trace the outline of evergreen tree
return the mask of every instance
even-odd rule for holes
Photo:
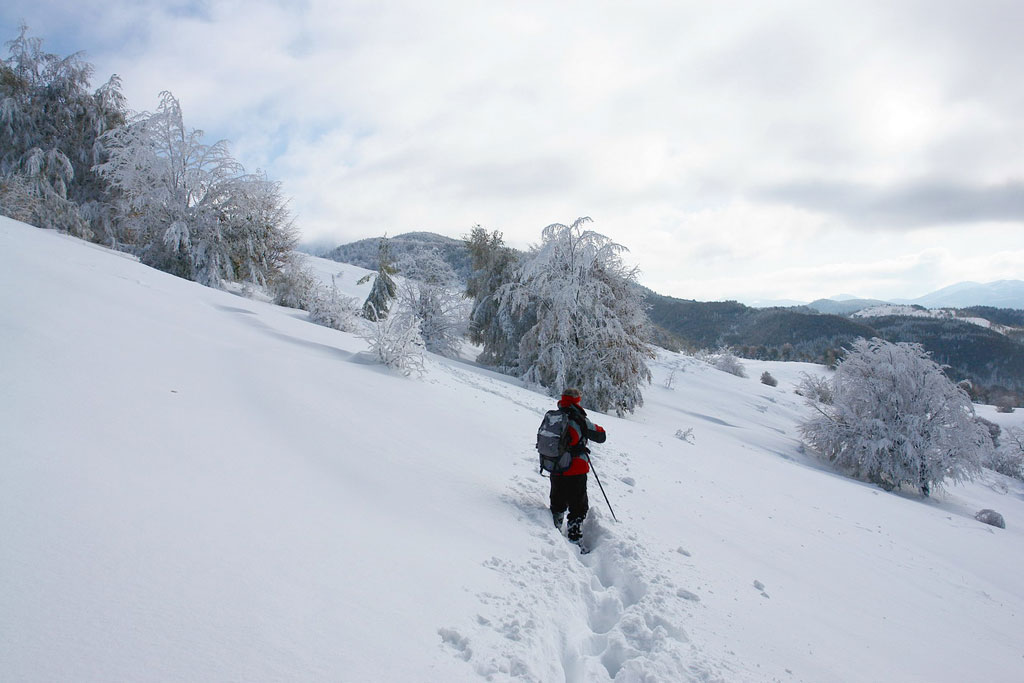
[[[500,315],[512,317],[528,310],[535,311],[536,321],[526,332],[519,345],[519,364],[524,380],[546,387],[554,394],[567,386],[579,387],[589,407],[602,411],[614,410],[620,416],[642,405],[641,383],[650,382],[651,374],[645,362],[655,355],[648,343],[642,293],[636,283],[637,270],[624,265],[621,255],[626,249],[603,235],[581,228],[590,218],[579,218],[571,225],[553,224],[543,230],[541,243],[517,270],[515,281],[502,287]]]
[[[363,316],[372,321],[376,321],[386,318],[392,301],[397,297],[397,287],[391,276],[397,272],[390,253],[389,241],[386,235],[381,239],[378,248],[378,254],[377,273],[370,292],[363,306]]]
[[[948,478],[958,481],[971,478],[978,472],[980,462],[991,444],[989,434],[976,421],[973,407],[966,393],[951,382],[920,345],[861,339],[855,341],[850,352],[839,364],[832,380],[832,404],[812,403],[818,414],[800,426],[802,434],[825,458],[858,477],[879,484],[888,489],[910,483],[927,496],[933,488]]]

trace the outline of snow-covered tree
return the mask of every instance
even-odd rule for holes
[[[309,313],[310,320],[317,324],[347,332],[361,332],[360,307],[357,299],[342,295],[338,290],[333,275],[330,286],[326,286],[314,273],[305,256],[293,251],[285,260],[285,264],[277,274],[270,280],[269,289],[275,304],[305,310]]]
[[[518,261],[517,252],[504,245],[502,234],[497,230],[489,234],[483,227],[476,225],[464,240],[470,252],[472,272],[467,282],[466,293],[473,301],[469,319],[468,337],[472,343],[482,345],[483,350],[478,359],[479,363],[497,367],[503,371],[516,373],[519,359],[519,344],[526,331],[536,323],[535,310],[531,307],[520,311],[515,315],[510,315],[510,310],[501,308],[499,292],[502,286],[512,281]]]
[[[320,325],[347,332],[357,332],[361,330],[359,323],[359,309],[358,300],[341,294],[338,290],[333,277],[330,288],[319,283],[313,288],[307,309],[313,322]]]
[[[998,439],[994,439],[994,447],[984,463],[986,467],[1005,475],[1024,480],[1024,429],[1017,427],[1009,427],[1001,433]]]
[[[833,400],[833,389],[832,384],[827,377],[819,375],[811,375],[802,371],[800,380],[795,389],[795,393],[803,397],[812,404],[816,403],[831,404]]]
[[[122,241],[132,246],[146,264],[215,287],[223,280],[247,280],[262,285],[284,265],[285,256],[295,244],[296,236],[278,185],[261,174],[249,175],[230,154],[226,140],[209,145],[203,142],[203,131],[186,128],[179,102],[170,92],[163,92],[156,112],[139,114],[130,124],[102,136],[110,159],[96,168],[118,193],[117,214]]]
[[[636,284],[637,270],[624,265],[621,255],[626,249],[605,236],[582,228],[590,219],[578,218],[572,225],[553,224],[543,230],[541,243],[518,268],[515,281],[502,288],[499,315],[513,317],[527,311],[535,311],[536,321],[526,332],[520,343],[519,365],[524,379],[557,392],[568,386],[579,387],[589,407],[603,411],[614,410],[619,416],[644,404],[640,387],[652,377],[645,361],[655,356],[648,344],[642,294]]]
[[[56,229],[89,238],[106,236],[110,229],[106,184],[91,168],[105,157],[100,136],[124,123],[126,107],[117,75],[93,93],[89,91],[93,67],[78,54],[62,57],[44,52],[41,39],[28,36],[28,27],[22,26],[18,37],[8,42],[9,57],[0,63],[0,212],[41,227]]]
[[[960,481],[974,476],[991,441],[986,431],[976,422],[973,406],[965,393],[950,381],[919,344],[895,344],[878,339],[858,339],[837,369],[832,381],[833,404],[814,404],[817,414],[799,427],[807,441],[826,458],[854,476],[891,488],[909,484],[919,489],[924,496],[947,479]]]
[[[286,265],[297,242],[297,234],[286,202],[281,195],[280,182],[268,180],[263,171],[234,178],[226,190],[226,199],[220,207],[219,219],[231,268],[232,278],[264,286]]]
[[[270,284],[270,291],[275,304],[297,309],[308,310],[320,284],[319,280],[308,264],[307,260],[303,255],[296,252],[292,252],[279,272],[275,275]]]
[[[727,349],[723,349],[718,353],[712,356],[711,364],[718,370],[743,378],[747,377],[746,371],[744,366],[732,352]]]
[[[369,350],[379,363],[398,370],[407,376],[416,373],[420,375],[425,373],[423,353],[424,347],[418,320],[415,316],[402,311],[400,305],[397,313],[387,316],[377,315],[370,320],[370,324],[359,335],[369,343]]]
[[[203,132],[185,127],[179,101],[165,90],[155,113],[143,113],[126,127],[109,132],[104,138],[111,158],[96,168],[121,194],[119,217],[126,241],[135,245],[143,262],[179,276],[212,285],[230,276],[230,261],[219,211],[228,199],[228,185],[243,172],[240,166],[230,155],[225,140],[208,146],[202,142]]]
[[[369,320],[376,321],[387,316],[391,303],[397,296],[397,286],[392,277],[397,271],[390,253],[389,241],[386,236],[381,239],[378,248],[378,255],[377,272],[372,285],[371,290],[363,306],[363,316]],[[366,276],[361,283],[371,276]]]
[[[398,298],[402,305],[402,309],[417,318],[425,348],[429,351],[449,356],[456,356],[461,348],[466,329],[467,315],[466,302],[460,291],[455,272],[436,250],[428,250],[409,254],[399,261],[398,271],[404,278],[403,284],[398,288]]]

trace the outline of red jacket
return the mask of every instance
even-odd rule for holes
[[[578,410],[573,412],[573,418],[583,418],[583,430],[590,433],[581,434],[576,419],[570,420],[569,427],[569,449],[582,445],[583,447],[581,454],[573,457],[570,467],[558,476],[586,475],[590,470],[589,462],[586,456],[586,444],[588,440],[593,440],[598,443],[603,443],[606,438],[605,430],[600,426],[592,423],[586,417],[586,413],[579,407],[580,397],[564,396],[562,396],[558,403],[559,408],[568,408],[574,405]],[[593,427],[592,432],[589,427]]]

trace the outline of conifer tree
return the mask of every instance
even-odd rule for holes
[[[392,277],[397,272],[391,256],[389,240],[386,235],[379,242],[378,253],[377,273],[370,292],[363,306],[363,316],[373,322],[387,317],[391,302],[397,297],[397,286]],[[361,282],[365,281],[365,277]]]

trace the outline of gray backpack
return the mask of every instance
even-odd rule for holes
[[[568,450],[570,418],[568,414],[561,410],[550,410],[545,414],[537,433],[536,447],[539,454],[540,466],[540,473],[547,472],[554,474],[560,474],[569,469],[572,461],[572,455]]]

